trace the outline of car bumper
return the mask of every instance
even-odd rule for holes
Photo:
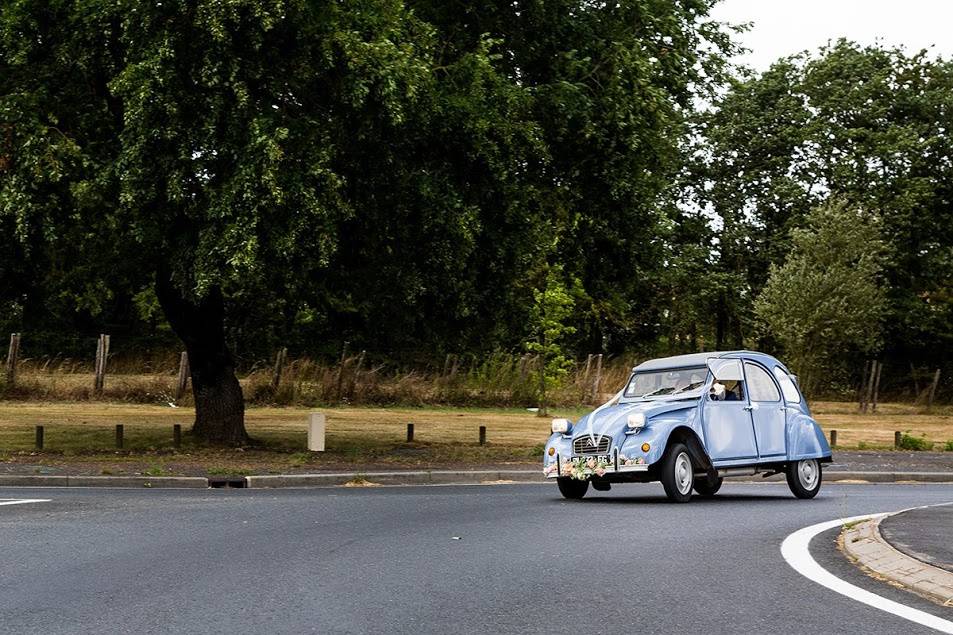
[[[543,471],[545,478],[556,478],[560,476],[569,477],[574,467],[578,467],[580,463],[584,463],[591,459],[595,460],[596,466],[585,468],[592,472],[586,476],[598,478],[611,474],[643,473],[649,471],[649,465],[644,462],[637,462],[626,461],[625,457],[620,457],[618,449],[614,449],[611,455],[572,455],[564,457],[557,453],[554,461],[544,467]]]

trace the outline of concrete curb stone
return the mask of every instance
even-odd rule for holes
[[[883,579],[914,592],[944,606],[953,606],[953,573],[926,563],[900,552],[886,541],[879,530],[880,524],[884,516],[867,520],[842,530],[839,540],[840,547],[856,564]]]

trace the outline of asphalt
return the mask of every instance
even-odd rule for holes
[[[0,507],[0,631],[12,633],[253,633],[488,633],[639,632],[659,633],[812,632],[919,633],[930,631],[831,592],[797,573],[781,558],[779,545],[788,534],[809,524],[846,516],[889,511],[953,500],[953,485],[826,485],[814,501],[794,499],[784,483],[726,483],[718,497],[682,505],[667,504],[659,484],[630,485],[575,502],[561,500],[553,484],[342,489],[222,490],[0,488],[0,499],[50,499],[44,502]],[[811,546],[817,560],[850,582],[949,619],[951,611],[864,576],[833,548],[835,532],[815,538]]]
[[[896,549],[909,556],[933,566],[953,572],[953,505],[947,506],[936,506],[910,510],[884,519],[880,524],[880,531],[885,540]]]

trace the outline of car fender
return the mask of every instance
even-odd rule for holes
[[[692,406],[678,411],[668,412],[661,416],[650,420],[648,425],[641,433],[628,435],[619,451],[626,456],[633,457],[643,456],[647,464],[652,465],[662,460],[669,445],[678,442],[684,443],[691,451],[696,468],[707,470],[711,469],[712,464],[701,438],[696,406]],[[649,443],[651,447],[648,453],[641,452],[642,443]]]
[[[825,435],[816,421],[811,417],[802,413],[798,413],[789,419],[787,426],[787,445],[788,451],[787,456],[788,460],[797,460],[813,458],[827,458],[831,456],[832,452]]]

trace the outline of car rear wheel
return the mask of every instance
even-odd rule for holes
[[[694,482],[694,469],[689,451],[683,443],[676,443],[670,446],[662,463],[661,480],[668,499],[673,502],[687,502],[691,499]]]
[[[785,471],[787,482],[793,494],[799,499],[811,499],[819,492],[822,480],[822,472],[820,463],[815,459],[806,459],[787,464]]]
[[[582,499],[586,493],[589,487],[589,481],[563,477],[558,477],[556,480],[560,492],[564,498],[574,500]]]
[[[694,484],[694,489],[696,493],[703,497],[708,498],[713,497],[719,490],[723,482],[723,478],[719,477],[712,477],[707,475],[697,479]]]

